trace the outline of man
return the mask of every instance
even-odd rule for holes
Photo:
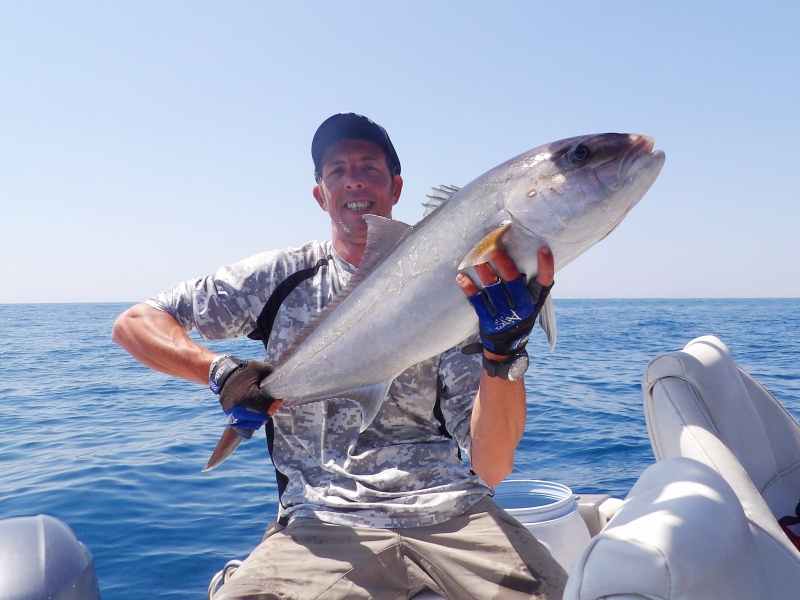
[[[482,355],[462,352],[475,338],[407,370],[393,382],[389,395],[371,425],[359,434],[360,413],[355,404],[339,399],[280,409],[280,399],[265,398],[257,387],[302,327],[341,290],[363,258],[367,234],[365,213],[389,218],[403,188],[399,158],[385,130],[364,116],[348,113],[332,116],[319,127],[311,144],[317,184],[312,194],[332,220],[332,240],[260,254],[220,270],[214,275],[184,283],[124,312],[114,325],[113,339],[145,365],[168,374],[211,385],[230,420],[259,424],[269,416],[267,435],[278,482],[280,504],[278,517],[260,544],[214,598],[409,598],[427,587],[453,598],[560,598],[567,575],[530,533],[491,500],[492,488],[512,471],[515,451],[523,433],[526,412],[525,389],[522,377],[510,375],[511,365],[526,364],[525,343],[553,279],[553,260],[546,248],[539,253],[538,298],[532,300],[514,262],[501,251],[492,262],[476,269],[485,292],[463,274],[456,279],[480,316]],[[206,338],[260,336],[266,347],[266,363],[219,356],[192,341],[185,333],[195,328]],[[492,316],[511,310],[508,298],[523,322],[498,327]],[[468,453],[471,469],[463,463],[461,448]],[[266,328],[262,314],[271,310]]]

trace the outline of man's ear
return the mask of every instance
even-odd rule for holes
[[[399,200],[402,190],[403,185],[403,181],[402,177],[398,174],[394,175],[393,176],[394,190],[393,205],[395,205]]]
[[[319,185],[315,185],[312,191],[314,197],[322,209],[327,212],[327,208],[325,200],[324,195]]]

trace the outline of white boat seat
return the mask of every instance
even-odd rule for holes
[[[800,578],[800,561],[781,544],[747,517],[733,489],[717,471],[696,460],[678,457],[656,463],[645,471],[631,490],[622,506],[604,529],[590,541],[578,558],[570,574],[563,600],[718,600],[793,599],[797,597]]]
[[[613,519],[585,548],[570,574],[564,600],[711,600],[792,599],[800,597],[800,554],[780,528],[775,518],[793,514],[800,497],[800,427],[782,405],[751,376],[737,367],[726,346],[717,337],[707,336],[692,340],[682,351],[660,354],[647,365],[642,383],[646,422],[657,463],[644,472]]]
[[[728,481],[741,502],[748,517],[790,549],[795,550],[775,520],[794,513],[800,497],[800,426],[777,400],[756,380],[736,365],[726,345],[713,335],[693,339],[682,351],[660,354],[647,365],[642,383],[646,421],[652,447],[657,460],[680,456],[694,458],[714,468]]]

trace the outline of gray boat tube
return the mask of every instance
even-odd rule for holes
[[[78,540],[70,527],[57,518],[47,515],[8,518],[0,521],[0,600],[99,600],[100,592],[92,555],[88,548]]]

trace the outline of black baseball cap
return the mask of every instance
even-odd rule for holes
[[[385,129],[365,116],[354,113],[341,113],[332,116],[324,121],[319,127],[313,137],[311,151],[315,169],[315,178],[318,182],[321,178],[322,161],[325,151],[334,143],[343,139],[365,139],[375,143],[383,149],[392,174],[400,174],[401,170],[399,158]]]

